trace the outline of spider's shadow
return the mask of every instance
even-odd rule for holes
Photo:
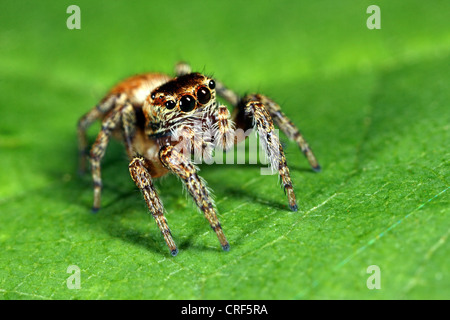
[[[109,194],[108,200],[103,202],[102,208],[93,214],[90,205],[84,206],[87,212],[85,217],[91,224],[94,220],[95,226],[112,237],[142,247],[146,250],[165,255],[168,249],[161,233],[155,224],[151,215],[142,198],[141,193],[134,186],[130,177],[130,188],[123,187],[119,189],[115,187],[120,179],[116,178],[111,178],[104,186],[104,191]],[[195,228],[190,228],[188,234],[184,228],[184,233],[177,232],[177,227],[169,223],[176,244],[179,250],[216,251],[221,251],[220,245],[213,243],[209,245],[201,245],[194,243],[196,238],[210,228],[203,216],[199,214],[196,218],[201,222],[192,224]],[[137,220],[141,220],[146,227],[131,227],[122,221],[136,220],[136,214],[140,215]],[[160,194],[164,194],[165,189],[170,188],[170,184],[159,183],[155,182]],[[77,182],[76,185],[85,188],[91,188],[91,184]],[[193,211],[198,211],[191,199],[187,199],[192,203],[191,207]],[[178,183],[177,187],[181,188],[181,184],[175,177],[174,180]],[[176,214],[172,208],[170,214]]]
[[[113,200],[109,204],[105,205],[103,209],[96,213],[96,215],[101,215],[103,211],[108,211],[107,216],[121,216],[113,223],[104,223],[103,219],[96,220],[101,224],[103,229],[111,236],[142,247],[147,250],[164,255],[168,250],[163,237],[154,223],[153,219],[146,206],[142,201],[135,201],[137,196],[141,200],[141,194],[136,189],[128,192],[122,192]],[[195,228],[191,228],[189,234],[177,232],[177,228],[169,223],[169,227],[171,228],[175,243],[180,251],[188,249],[190,250],[207,251],[211,250],[213,251],[220,250],[220,247],[214,248],[214,246],[205,246],[194,244],[194,239],[206,231],[207,222],[194,224]],[[136,211],[143,219],[147,218],[145,225],[150,227],[146,230],[140,229],[131,230],[120,221],[126,216],[136,215]],[[115,203],[120,201],[125,201],[131,204],[126,208],[135,209],[121,212],[114,212]],[[200,215],[199,218],[204,219]],[[142,212],[146,215],[141,215]]]

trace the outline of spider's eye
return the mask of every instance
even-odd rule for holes
[[[208,84],[208,85],[210,89],[214,89],[216,85],[214,80],[210,80]]]
[[[187,112],[192,111],[195,107],[195,98],[190,95],[186,95],[181,98],[179,103],[181,111]]]
[[[155,99],[155,94],[153,92],[151,95],[151,99]]]
[[[211,94],[209,90],[205,87],[200,87],[197,91],[197,96],[198,100],[201,104],[205,104],[209,102],[211,98]]]
[[[170,110],[174,108],[176,106],[176,102],[172,100],[168,100],[170,101],[165,102],[165,107]]]

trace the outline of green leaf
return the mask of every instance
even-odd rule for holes
[[[81,30],[66,29],[68,2],[5,2],[1,9],[0,50],[0,298],[5,299],[447,299],[450,295],[449,266],[449,214],[450,36],[447,1],[435,1],[433,7],[414,0],[406,5],[380,0],[381,30],[369,30],[366,26],[368,2],[298,1],[169,2],[76,1],[81,10]],[[120,143],[112,142],[103,161],[103,208],[96,214],[91,213],[92,196],[91,177],[77,177],[76,125],[78,118],[96,104],[113,84],[126,76],[147,71],[171,72],[178,59],[188,61],[194,69],[215,76],[240,94],[257,91],[272,97],[301,130],[315,152],[324,170],[314,174],[295,144],[282,137],[300,209],[292,213],[276,176],[260,175],[261,165],[202,165],[200,173],[214,192],[220,220],[232,249],[223,253],[213,232],[175,177],[169,176],[156,182],[173,235],[181,252],[173,259],[141,196],[129,176],[125,153]],[[80,267],[80,289],[69,289],[67,268],[73,265]],[[379,266],[381,289],[367,288],[371,265]],[[99,128],[98,124],[88,132],[92,142]]]

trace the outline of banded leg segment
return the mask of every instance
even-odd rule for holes
[[[120,111],[120,107],[116,107],[103,121],[101,130],[98,135],[95,142],[92,147],[90,154],[91,166],[94,188],[94,201],[92,210],[95,212],[99,210],[101,201],[101,191],[102,187],[101,170],[101,161],[104,156],[107,146],[109,142],[112,131],[120,124],[121,116]]]
[[[153,184],[150,174],[147,169],[148,165],[147,160],[136,156],[129,165],[130,174],[137,187],[140,189],[144,197],[146,203],[160,230],[170,251],[172,256],[177,256],[178,250],[173,239],[164,214],[164,209],[161,201],[158,196]]]
[[[280,106],[272,100],[263,95],[257,94],[250,94],[241,99],[236,93],[226,87],[220,82],[216,81],[216,92],[235,107],[232,118],[236,121],[237,126],[245,130],[252,125],[245,116],[246,115],[245,106],[246,101],[252,100],[261,102],[268,111],[274,122],[289,139],[296,142],[300,149],[307,159],[314,171],[319,172],[321,168],[316,158],[309,145],[302,135],[297,127],[293,123],[281,110]]]
[[[101,102],[79,119],[77,126],[78,132],[78,139],[79,161],[79,171],[82,175],[86,170],[86,159],[88,155],[87,147],[88,145],[87,139],[87,135],[86,131],[96,120],[100,119],[109,111],[113,108],[117,97],[115,96],[109,96]]]
[[[99,210],[101,202],[101,191],[102,187],[101,170],[101,161],[103,158],[112,133],[115,130],[121,125],[121,128],[123,132],[124,140],[127,153],[131,159],[136,155],[132,147],[132,141],[135,134],[136,116],[132,106],[128,101],[122,106],[117,106],[103,121],[101,130],[98,135],[96,140],[91,149],[90,157],[92,174],[94,186],[94,198],[93,211],[95,212]]]
[[[123,134],[126,150],[128,155],[130,159],[134,158],[135,154],[133,147],[133,139],[136,133],[136,125],[137,121],[136,114],[133,107],[130,103],[126,103],[121,111],[121,115],[123,130]]]
[[[278,137],[274,130],[273,122],[271,117],[264,105],[259,101],[250,99],[245,102],[245,112],[248,117],[252,117],[260,138],[262,144],[273,169],[278,170],[279,175],[283,184],[284,189],[287,194],[290,209],[293,211],[297,211],[297,205],[291,179],[284,152]]]
[[[240,97],[240,96],[233,91],[229,89],[221,82],[217,80],[215,80],[216,84],[216,88],[215,89],[219,96],[223,97],[223,98],[235,107],[237,107],[241,98]]]
[[[174,146],[166,146],[161,149],[160,154],[160,159],[163,165],[165,166],[180,178],[181,178],[196,204],[202,211],[209,222],[211,227],[215,232],[224,251],[229,251],[229,244],[224,234],[219,221],[217,217],[212,198],[211,197],[207,189],[205,184],[198,175],[195,167],[191,162],[191,161],[178,152]]]

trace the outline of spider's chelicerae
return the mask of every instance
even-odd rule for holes
[[[78,121],[78,129],[80,160],[80,171],[85,171],[86,165],[87,143],[86,130],[95,120],[101,120],[102,124],[101,129],[90,151],[90,160],[94,186],[94,196],[93,211],[100,209],[101,190],[102,185],[100,164],[111,136],[123,141],[130,160],[129,169],[132,179],[141,191],[150,210],[173,256],[178,252],[165,218],[163,206],[152,181],[170,172],[179,177],[217,235],[223,250],[228,251],[230,247],[217,216],[214,203],[204,181],[198,176],[196,167],[191,159],[191,155],[199,151],[207,159],[216,147],[225,150],[244,139],[246,136],[234,134],[239,128],[245,131],[254,127],[258,134],[272,168],[277,169],[288,198],[290,210],[297,211],[297,206],[289,171],[281,144],[274,130],[274,122],[290,139],[295,141],[308,160],[313,170],[319,171],[320,167],[314,155],[300,132],[281,110],[279,105],[267,97],[259,94],[251,94],[240,97],[221,83],[199,73],[192,73],[188,64],[180,63],[175,67],[176,77],[158,73],[150,73],[133,76],[119,83],[91,110]],[[232,114],[225,105],[219,104],[216,100],[218,94],[234,107]]]

